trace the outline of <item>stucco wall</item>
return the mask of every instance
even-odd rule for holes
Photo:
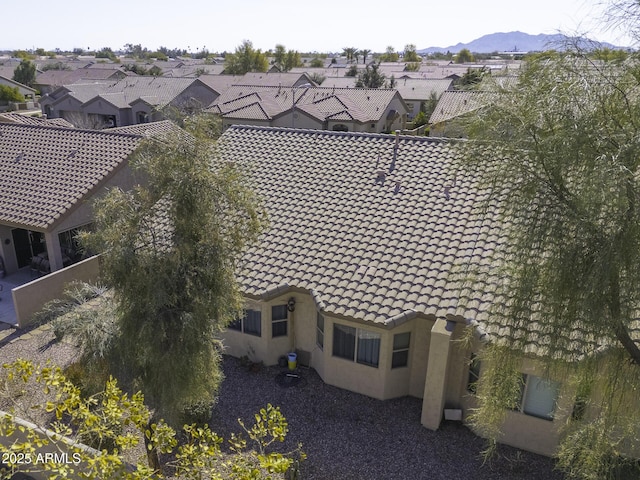
[[[77,280],[87,282],[95,282],[99,272],[99,257],[95,256],[37,279],[24,285],[14,288],[12,294],[19,328],[26,328],[32,322],[32,315],[42,309],[43,305],[47,302],[61,297],[67,283]]]
[[[388,399],[408,395],[421,397],[424,387],[424,375],[426,371],[429,332],[432,322],[421,319],[412,320],[392,329],[369,323],[360,323],[341,318],[324,315],[324,346],[322,350],[316,343],[317,333],[316,324],[318,311],[312,297],[305,293],[296,292],[282,295],[265,302],[246,300],[247,308],[261,309],[261,337],[227,329],[223,336],[226,353],[236,357],[249,356],[255,361],[262,361],[267,365],[276,365],[280,356],[296,350],[299,354],[306,352],[310,353],[310,366],[315,369],[325,383],[366,395],[377,399]],[[369,366],[333,355],[333,327],[335,323],[374,332],[380,334],[380,350],[378,367]],[[276,305],[285,305],[290,298],[295,299],[295,310],[288,315],[288,336],[272,338],[271,332],[271,306]],[[408,366],[391,369],[393,349],[393,335],[405,332],[411,332],[411,339]]]

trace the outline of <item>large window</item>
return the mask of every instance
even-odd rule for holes
[[[380,334],[362,329],[358,329],[338,324],[334,324],[333,335],[333,355],[337,357],[343,358],[370,366],[377,367],[379,363],[380,341]]]
[[[237,319],[228,326],[229,329],[240,331],[244,333],[257,336],[261,336],[261,312],[258,310],[253,310],[249,309],[244,311],[243,317]]]
[[[560,383],[548,380],[532,375],[523,375],[523,379],[521,399],[518,409],[525,414],[552,421],[559,393]]]
[[[316,344],[321,348],[319,349],[323,350],[324,344],[324,318],[318,311],[317,315],[316,328]]]
[[[410,331],[405,333],[395,334],[393,338],[392,368],[404,367],[408,365],[409,352],[410,338]]]
[[[287,305],[277,305],[271,307],[272,327],[272,337],[287,336],[288,320],[288,314]]]

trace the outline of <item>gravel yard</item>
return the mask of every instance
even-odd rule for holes
[[[218,403],[213,413],[212,428],[226,438],[233,432],[240,432],[237,418],[242,418],[248,426],[252,424],[253,414],[268,403],[279,406],[288,420],[290,431],[282,450],[291,450],[301,441],[308,458],[302,465],[302,480],[453,479],[495,480],[499,479],[552,480],[564,478],[554,468],[550,459],[505,447],[500,448],[498,457],[484,465],[479,455],[485,443],[459,423],[444,422],[438,432],[427,431],[420,423],[421,400],[407,397],[383,402],[324,384],[312,369],[299,369],[304,380],[297,386],[282,388],[275,380],[282,369],[275,367],[263,368],[256,372],[250,371],[236,359],[225,356],[223,365],[226,378],[223,382]],[[22,357],[42,363],[49,359],[63,367],[75,356],[74,348],[64,343],[54,343],[52,334],[47,328],[29,332],[0,330],[0,364]]]
[[[237,418],[241,418],[250,426],[253,414],[268,403],[280,406],[290,425],[285,449],[292,449],[301,441],[308,458],[302,465],[302,478],[306,480],[335,479],[354,480],[431,479],[492,479],[554,480],[564,478],[554,468],[551,459],[501,446],[499,456],[490,463],[484,464],[479,456],[486,443],[458,422],[443,422],[439,431],[434,432],[420,426],[421,400],[407,397],[388,401],[379,401],[324,384],[313,370],[301,369],[304,380],[300,385],[288,388],[279,387],[275,380],[281,369],[277,367],[264,368],[258,372],[251,372],[236,359],[225,356],[224,363],[225,376],[218,404],[213,415],[212,428],[227,438],[230,432],[239,432]]]

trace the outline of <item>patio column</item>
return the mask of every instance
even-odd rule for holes
[[[432,327],[424,393],[421,420],[422,425],[432,430],[437,430],[441,423],[445,401],[448,368],[449,364],[449,354],[453,329],[447,330],[448,321],[444,319],[438,319]]]
[[[45,240],[50,267],[51,272],[59,270],[63,268],[63,263],[61,249],[58,234],[49,232],[44,232]]]

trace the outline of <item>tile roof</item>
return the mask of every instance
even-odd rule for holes
[[[453,119],[474,111],[488,104],[496,93],[491,92],[479,91],[448,90],[443,92],[429,120],[429,124],[436,124]]]
[[[0,223],[38,230],[48,229],[90,192],[121,167],[143,138],[136,135],[32,125],[0,123]]]
[[[241,85],[266,86],[276,87],[280,86],[284,88],[290,88],[298,84],[310,83],[312,81],[305,72],[300,73],[284,72],[286,73],[275,72],[277,73],[248,72],[239,78],[236,84]]]
[[[394,88],[398,90],[402,98],[406,100],[428,100],[434,93],[438,99],[447,90],[451,87],[452,81],[451,79],[433,79],[411,78],[396,79],[396,84]]]
[[[387,107],[398,93],[393,89],[337,88],[310,87],[295,89],[296,108],[300,109],[322,121],[334,115],[338,115],[348,110],[351,117],[361,122],[377,121],[385,115]],[[294,89],[282,87],[269,87],[234,85],[216,99],[207,110],[231,118],[270,119],[292,109]],[[247,117],[242,116],[241,109],[245,109],[249,113]],[[249,109],[248,105],[259,105],[260,109],[255,108]]]
[[[178,134],[184,131],[170,120],[163,120],[156,122],[144,123],[126,126],[116,127],[104,129],[102,131],[114,133],[121,133],[141,136],[146,138],[155,137],[171,134]]]
[[[308,290],[324,312],[390,326],[418,314],[440,316],[456,312],[459,287],[452,279],[452,273],[470,262],[482,263],[484,249],[479,247],[482,224],[472,213],[474,205],[482,198],[470,179],[457,178],[450,168],[456,147],[443,141],[422,137],[399,137],[395,148],[396,137],[389,135],[282,129],[264,127],[232,126],[221,136],[220,151],[224,159],[246,162],[252,170],[257,190],[264,199],[270,218],[270,226],[258,245],[247,252],[239,278],[246,295],[259,297],[290,288]]]
[[[509,304],[509,294],[500,289],[505,283],[504,272],[499,266],[508,247],[497,208],[483,210],[488,194],[477,187],[474,175],[454,170],[458,144],[441,139],[399,136],[396,150],[396,137],[391,135],[243,126],[232,126],[223,134],[219,143],[222,159],[243,163],[250,169],[257,192],[263,197],[271,223],[257,244],[244,254],[239,278],[244,293],[250,297],[267,299],[291,291],[308,291],[322,312],[392,327],[417,316],[461,316],[489,340],[510,343],[526,334],[525,353],[544,354],[552,338],[564,335],[567,340],[567,358],[574,359],[612,343],[610,339],[596,338],[576,322],[574,330],[565,332],[551,331],[544,319],[534,316],[520,332],[493,314],[492,306]],[[630,326],[632,338],[640,344],[640,319]]]
[[[62,101],[68,97],[74,98],[83,104],[95,98],[100,97],[118,107],[125,108],[138,99],[142,98],[152,105],[162,107],[168,104],[195,82],[200,80],[193,78],[168,78],[149,76],[133,76],[114,81],[87,82],[67,84],[49,95],[55,99],[54,103]]]
[[[37,117],[15,113],[4,113],[0,115],[0,122],[7,123],[14,123],[32,125],[44,125],[71,128],[75,128],[75,126],[63,118],[56,118],[50,119],[42,117]]]
[[[46,85],[59,86],[79,82],[77,81],[118,79],[126,74],[118,67],[111,67],[109,68],[81,68],[73,70],[48,70],[38,75],[35,83],[39,85]]]

